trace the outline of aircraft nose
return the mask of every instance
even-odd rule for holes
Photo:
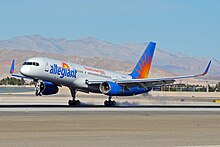
[[[20,69],[20,73],[23,75],[28,75],[30,72],[30,67],[24,65],[24,67],[23,65]]]

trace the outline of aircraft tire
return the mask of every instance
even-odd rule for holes
[[[104,104],[106,107],[109,106],[109,101],[105,100],[104,103]]]
[[[35,93],[36,96],[42,96],[42,94],[40,94],[37,90]]]
[[[106,100],[105,102],[104,100],[104,105],[107,107],[112,107],[116,106],[116,102],[114,101],[110,101]]]
[[[80,101],[78,100],[72,101],[74,100],[69,100],[68,102],[69,106],[79,106],[80,105]]]
[[[112,101],[112,106],[116,106],[116,101]]]

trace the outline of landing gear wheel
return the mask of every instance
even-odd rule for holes
[[[79,106],[80,105],[80,101],[78,100],[69,100],[68,102],[69,106]]]
[[[115,106],[116,106],[116,101],[112,101],[112,105]]]
[[[108,107],[112,107],[116,106],[116,102],[114,101],[112,101],[106,100],[104,103],[105,106]]]
[[[36,96],[42,96],[42,94],[37,91],[35,93]]]
[[[80,106],[80,101],[79,100],[75,100],[76,98],[76,91],[77,93],[76,89],[74,89],[70,88],[72,98],[73,99],[68,101],[69,106]]]

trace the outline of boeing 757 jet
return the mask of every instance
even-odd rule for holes
[[[116,102],[111,100],[113,96],[131,96],[149,92],[155,87],[159,87],[169,85],[174,83],[176,79],[189,78],[204,76],[208,71],[211,64],[211,60],[209,63],[203,74],[180,76],[173,77],[155,78],[148,78],[149,73],[156,45],[154,42],[150,42],[140,59],[133,70],[130,74],[123,74],[110,71],[73,63],[42,57],[31,58],[24,62],[20,69],[21,75],[14,74],[14,61],[13,59],[10,71],[11,75],[17,77],[33,79],[35,82],[36,96],[46,95],[50,95],[58,93],[59,87],[63,86],[67,86],[70,90],[72,97],[72,99],[68,101],[68,105],[75,106],[80,105],[80,101],[76,99],[76,95],[77,91],[88,93],[100,93],[108,96],[108,100],[105,100],[104,105],[107,106],[115,106]]]

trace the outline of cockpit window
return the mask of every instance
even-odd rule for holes
[[[26,65],[33,65],[33,62],[27,62]]]
[[[39,66],[39,63],[35,62],[24,62],[23,65],[30,65]]]

